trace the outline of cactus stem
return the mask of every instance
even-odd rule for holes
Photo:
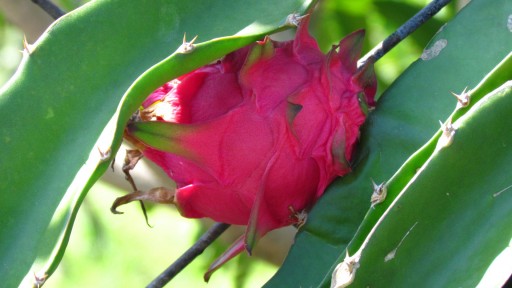
[[[465,91],[468,89],[466,88],[468,87],[464,88],[464,89],[461,94],[457,94],[453,92],[450,91],[451,94],[455,97],[456,97],[458,102],[457,109],[459,108],[468,106],[470,102],[470,93]]]
[[[371,207],[374,208],[374,206],[378,204],[383,202],[386,198],[387,194],[387,189],[386,182],[382,182],[381,184],[376,184],[372,178],[373,189],[373,193],[371,197]]]
[[[48,276],[45,272],[42,276],[38,276],[34,271],[34,281],[32,287],[35,288],[39,288],[43,286],[43,285],[46,281],[48,277]]]
[[[177,52],[179,53],[186,54],[190,53],[195,49],[195,45],[193,44],[198,37],[198,35],[197,35],[189,42],[186,41],[186,33],[184,33],[183,41],[182,45],[178,48]]]

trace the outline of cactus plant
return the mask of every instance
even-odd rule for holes
[[[436,35],[420,60],[415,63],[385,92],[363,131],[360,150],[353,164],[354,172],[335,182],[309,215],[307,224],[303,226],[285,263],[266,287],[311,286],[330,286],[332,272],[348,253],[351,257],[360,251],[359,265],[352,283],[354,287],[369,285],[401,286],[428,283],[434,286],[457,284],[477,285],[490,262],[510,242],[510,197],[506,162],[511,158],[506,148],[511,141],[505,112],[510,109],[510,82],[502,86],[510,77],[510,57],[495,66],[509,54],[512,46],[512,2],[505,0],[486,1],[474,0]],[[0,131],[0,169],[2,176],[0,187],[0,209],[5,217],[0,219],[0,249],[3,285],[14,286],[26,274],[38,252],[59,243],[46,271],[53,272],[63,252],[77,211],[88,189],[108,167],[111,155],[117,151],[124,125],[147,95],[166,81],[199,67],[275,31],[285,29],[284,18],[290,12],[304,12],[310,1],[246,1],[240,4],[229,1],[157,1],[149,8],[144,1],[134,0],[128,4],[118,0],[93,2],[58,20],[36,44],[26,46],[23,62],[15,76],[0,91],[0,111],[4,118]],[[449,147],[436,150],[436,143],[441,135],[437,121],[448,118],[455,104],[448,91],[463,91],[466,86],[478,103],[456,111],[452,117],[457,130]],[[175,53],[185,32],[199,37],[193,54]],[[451,180],[461,178],[460,187],[446,192]],[[373,206],[370,203],[372,186],[379,188]],[[462,243],[439,245],[435,237]],[[465,267],[473,274],[463,278],[459,267]],[[464,260],[478,256],[482,261],[477,265]],[[420,203],[430,203],[431,209],[423,211]],[[243,14],[225,10],[227,4]],[[429,193],[433,182],[438,185],[435,193]],[[486,146],[500,152],[481,151]],[[482,200],[482,186],[489,190]],[[458,257],[446,258],[451,251]],[[59,229],[48,229],[55,223]],[[385,190],[387,198],[379,198]],[[204,12],[211,13],[205,21]],[[460,232],[451,236],[447,231]],[[131,35],[146,35],[142,39]],[[443,265],[432,265],[441,260]]]
[[[450,95],[449,91],[463,91],[465,87],[473,87],[511,51],[512,41],[507,25],[512,4],[508,1],[473,1],[465,8],[432,39],[425,51],[429,51],[439,41],[445,39],[448,44],[437,57],[427,60],[419,59],[408,68],[380,98],[375,112],[370,115],[367,127],[363,131],[359,164],[362,168],[334,183],[309,215],[309,221],[299,235],[284,264],[271,281],[267,283],[267,287],[290,286],[299,283],[306,286],[318,286],[329,287],[331,280],[331,272],[346,256],[344,251],[349,241],[354,250],[349,250],[351,256],[355,253],[365,238],[357,235],[362,234],[367,235],[385,210],[385,203],[378,205],[371,209],[372,179],[378,183],[387,182],[397,170],[407,168],[402,166],[404,161],[413,154],[425,162],[433,151],[420,151],[414,154],[439,128],[438,120],[447,118],[455,106],[455,99]],[[295,278],[286,277],[292,271],[306,271]],[[465,35],[470,30],[476,37],[469,40]],[[405,186],[412,175],[399,185]],[[503,79],[494,88],[504,83]],[[481,55],[477,59],[470,55]],[[308,262],[301,261],[306,257]],[[320,271],[331,271],[324,274]]]
[[[387,183],[388,198],[384,200],[387,204],[377,223],[368,215],[375,211],[371,209],[361,227],[368,221],[373,228],[363,241],[358,233],[347,250],[355,252],[343,262],[357,261],[350,265],[356,265],[350,276],[355,278],[353,285],[357,287],[369,285],[373,287],[381,285],[400,287],[419,285],[442,287],[459,285],[466,286],[477,286],[494,258],[509,245],[512,222],[511,196],[505,193],[510,187],[510,178],[506,171],[510,154],[508,147],[512,137],[505,119],[512,99],[512,75],[512,52],[475,88],[465,93],[470,103],[459,104],[438,133],[413,155]],[[335,279],[331,287],[344,287],[342,278],[338,284]],[[511,273],[510,268],[501,270],[506,278]],[[342,274],[338,268],[333,275],[333,279]],[[493,180],[481,182],[479,176]],[[410,243],[423,243],[418,246]],[[394,227],[389,230],[389,223]]]

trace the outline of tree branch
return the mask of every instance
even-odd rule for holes
[[[200,239],[179,258],[170,266],[148,285],[146,288],[159,288],[164,286],[171,280],[184,268],[190,263],[199,255],[215,240],[231,225],[223,223],[216,223],[204,234],[200,238]]]
[[[436,14],[445,6],[452,0],[435,0],[431,2],[400,27],[393,33],[380,43],[373,49],[358,61],[358,67],[362,67],[365,63],[371,60],[375,62],[388,52],[400,42],[404,39],[411,34],[423,24],[430,19]]]
[[[50,1],[48,0],[32,0],[32,2],[39,6],[48,14],[54,19],[58,19],[59,18],[65,14],[65,12],[56,5]]]

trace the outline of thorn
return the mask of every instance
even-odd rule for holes
[[[456,130],[453,126],[451,121],[450,117],[445,125],[443,122],[439,121],[442,129],[443,133],[438,141],[437,145],[436,150],[450,146],[452,144],[454,136]]]
[[[100,160],[101,162],[105,162],[105,161],[109,160],[109,159],[111,155],[111,149],[110,147],[108,148],[104,151],[101,150],[99,146],[97,146],[98,151],[100,155]]]
[[[307,221],[308,215],[305,209],[299,212],[297,212],[291,205],[288,207],[291,214],[289,216],[294,226],[298,229],[300,229]]]
[[[300,23],[302,19],[310,15],[308,14],[306,14],[302,16],[301,17],[299,13],[291,13],[293,14],[289,14],[286,19],[285,22],[284,26],[288,26],[297,27]]]
[[[383,202],[385,199],[387,195],[387,189],[386,182],[382,182],[381,184],[376,184],[373,179],[371,179],[373,186],[373,193],[371,197],[371,204],[372,208],[376,205]]]
[[[400,246],[401,246],[405,239],[409,234],[415,227],[418,223],[418,221],[413,224],[413,225],[406,233],[402,238],[396,247],[384,257],[384,262],[387,262],[395,258],[396,253]]]
[[[195,45],[193,44],[198,37],[198,35],[197,35],[189,42],[186,41],[186,33],[185,33],[183,38],[183,42],[182,45],[178,48],[177,52],[179,53],[186,54],[190,53],[195,49]]]
[[[453,96],[457,98],[458,103],[458,107],[465,107],[469,105],[470,101],[470,93],[465,91],[468,89],[465,87],[461,94],[457,94],[451,91],[450,92]]]
[[[24,35],[23,42],[24,52],[25,52],[29,55],[33,52],[32,45],[29,44],[27,40],[26,35]]]
[[[48,275],[46,273],[41,276],[38,276],[34,271],[34,281],[32,287],[35,288],[39,288],[43,286],[43,285],[46,281],[48,277]]]
[[[350,257],[347,250],[346,252],[346,256],[343,262],[337,265],[332,275],[331,283],[331,287],[341,288],[349,286],[354,280],[356,271],[359,267],[359,261],[360,255],[358,251],[354,256]]]

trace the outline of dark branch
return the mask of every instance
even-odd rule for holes
[[[32,0],[32,2],[39,6],[48,14],[54,19],[58,19],[59,18],[65,14],[65,12],[56,5],[50,1],[48,0]]]
[[[371,59],[375,62],[388,52],[400,42],[440,11],[443,7],[447,5],[451,0],[435,0],[431,2],[405,23],[400,27],[392,34],[383,41],[362,58],[359,61],[359,67],[363,66],[367,62]]]
[[[184,268],[190,263],[199,255],[215,240],[231,225],[223,223],[216,223],[204,234],[202,235],[200,239],[179,258],[170,266],[148,285],[147,288],[159,288],[164,286],[171,280]]]

